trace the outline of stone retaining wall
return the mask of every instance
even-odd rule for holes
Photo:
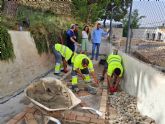
[[[55,14],[66,15],[70,15],[71,13],[71,6],[70,8],[71,3],[70,0],[21,0],[17,2],[19,3],[19,4],[35,8],[36,9],[49,10],[55,13]]]

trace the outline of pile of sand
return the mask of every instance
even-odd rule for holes
[[[54,82],[50,83],[45,83],[42,81],[40,81],[40,82],[36,84],[31,88],[27,90],[27,95],[31,98],[42,104],[47,107],[51,109],[68,108],[71,106],[72,106],[72,104],[70,96],[66,89],[60,85],[58,85],[55,83]]]

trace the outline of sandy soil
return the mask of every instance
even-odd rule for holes
[[[27,95],[35,100],[49,108],[53,109],[64,108],[70,107],[72,105],[71,101],[70,96],[67,91],[67,90],[62,87],[61,86],[54,83],[45,83],[41,81],[38,83],[37,83],[34,87],[27,90]]]

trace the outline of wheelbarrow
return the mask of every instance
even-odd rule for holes
[[[43,117],[48,119],[46,120],[51,120],[59,124],[60,124],[58,120],[50,116],[52,114],[48,114],[51,113],[59,111],[66,111],[71,109],[75,107],[81,103],[81,100],[75,96],[73,92],[68,88],[65,85],[62,81],[52,77],[45,77],[47,78],[43,78],[38,81],[33,83],[26,88],[25,93],[26,97],[34,104],[34,106],[42,112],[40,113],[45,113],[43,114],[47,116]],[[36,93],[35,88],[38,87],[42,87],[40,86],[44,87],[40,89],[44,90],[46,91],[41,91],[44,92],[48,92],[47,90],[52,90],[47,87],[51,84],[52,86],[52,83],[61,87],[63,89],[61,89],[62,91],[60,92],[65,92],[66,95],[67,93],[69,100],[70,98],[71,104],[69,106],[65,107],[60,107],[52,108],[52,107],[50,108],[49,106],[45,105],[38,101],[29,94],[33,92],[31,91],[35,91]],[[43,96],[44,98],[44,95]]]
[[[72,109],[77,106],[81,103],[81,100],[75,96],[75,94],[68,88],[66,86],[62,81],[52,77],[45,77],[47,78],[43,78],[38,81],[33,83],[29,86],[26,88],[25,93],[26,97],[35,105],[38,110],[40,110],[43,115],[41,116],[45,119],[43,119],[45,124],[47,124],[50,120],[58,124],[61,124],[59,120],[53,117],[53,114],[60,111],[63,112],[65,112]],[[53,83],[57,85],[60,85],[65,93],[66,91],[67,93],[68,94],[71,101],[71,102],[70,106],[66,107],[50,108],[50,107],[43,104],[35,99],[29,95],[29,91],[30,91],[34,88],[39,85],[43,87],[42,90],[44,90],[43,92],[49,91],[50,90],[47,84],[51,83],[49,84]],[[98,115],[99,116],[103,115],[98,111],[92,108],[88,107],[83,107],[80,109],[84,109],[87,110],[92,111]],[[94,91],[95,92],[96,88]]]

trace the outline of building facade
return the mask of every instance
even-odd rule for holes
[[[133,29],[132,32],[132,38],[137,39],[147,40],[154,41],[160,41],[165,42],[165,28],[161,28],[157,27],[158,28],[145,28]]]

